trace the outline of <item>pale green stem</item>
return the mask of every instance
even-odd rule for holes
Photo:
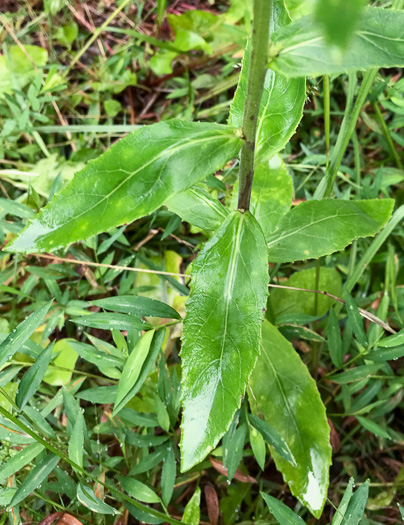
[[[396,149],[389,130],[382,114],[378,103],[377,102],[373,104],[373,106],[375,112],[376,118],[382,130],[384,136],[387,142],[396,165],[399,169],[403,170],[403,165]]]
[[[252,184],[254,173],[254,156],[259,110],[264,86],[264,82],[268,64],[269,30],[270,25],[271,1],[267,0],[254,0],[252,30],[250,42],[250,48],[251,54],[247,80],[247,92],[243,116],[242,130],[244,137],[243,145],[241,151],[239,175],[238,209],[244,211],[249,209]]]
[[[323,87],[324,109],[324,128],[325,134],[326,156],[326,167],[328,168],[329,163],[330,143],[330,80],[328,75],[323,76]]]

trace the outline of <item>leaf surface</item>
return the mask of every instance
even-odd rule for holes
[[[200,180],[215,172],[238,153],[242,141],[231,127],[215,124],[171,120],[143,127],[126,136],[97,159],[89,162],[85,168],[78,172],[72,182],[61,191],[18,236],[7,248],[9,251],[26,253],[52,250],[86,238],[149,214],[158,208],[171,196],[190,187]]]
[[[305,525],[305,522],[287,506],[283,503],[275,498],[265,493],[261,492],[261,494],[269,509],[277,521],[281,525]]]
[[[292,180],[283,161],[280,156],[276,155],[268,161],[258,164],[255,168],[251,196],[250,211],[258,221],[266,238],[275,230],[283,215],[285,215],[291,207],[293,194],[293,187]],[[238,183],[236,183],[233,190],[233,197],[232,204],[236,209],[237,205],[237,199]]]
[[[194,264],[190,298],[187,303],[187,312],[184,323],[183,344],[181,355],[183,367],[182,388],[183,417],[181,438],[182,470],[187,470],[200,461],[212,450],[229,427],[236,411],[239,407],[249,377],[259,353],[261,322],[266,302],[268,281],[267,259],[263,234],[257,222],[249,212],[243,214],[236,211],[229,215],[216,233],[204,246]]]
[[[290,262],[321,257],[343,249],[355,239],[375,235],[386,224],[390,217],[394,206],[394,199],[378,199],[359,201],[347,201],[328,199],[324,199],[320,201],[315,200],[304,202],[291,210],[281,219],[275,232],[267,239],[269,252],[268,253],[270,262]]]
[[[297,126],[303,115],[303,107],[305,100],[305,78],[288,79],[278,72],[268,70],[265,79],[263,95],[261,101],[258,119],[255,159],[257,163],[266,161],[273,157],[276,153],[283,149],[295,132]],[[244,55],[242,70],[237,90],[230,109],[229,124],[234,127],[241,127],[247,92],[247,79],[251,50],[248,42]]]
[[[404,66],[404,37],[402,29],[404,25],[404,11],[392,10],[372,7],[365,10],[360,25],[353,35],[345,52],[340,54],[331,46],[326,44],[321,27],[312,16],[303,17],[285,27],[281,28],[272,35],[272,43],[270,51],[270,67],[288,77],[294,77],[315,76],[329,74],[339,74],[351,71],[363,71],[370,68],[387,68]]]
[[[282,473],[293,494],[318,518],[321,514],[327,494],[329,478],[328,472],[331,461],[331,449],[329,441],[330,432],[324,408],[314,380],[290,343],[268,321],[264,321],[262,337],[262,350],[249,382],[254,395],[250,402],[252,409],[260,412],[264,418],[284,440],[288,445],[296,461],[296,467],[285,460],[271,447],[271,452],[278,470]]]
[[[98,300],[92,301],[95,305],[105,309],[137,316],[143,316],[180,319],[178,312],[166,304],[160,301],[146,297],[131,295],[122,295],[118,296],[108,297]]]
[[[185,221],[204,230],[217,230],[222,222],[227,216],[229,212],[218,200],[213,198],[209,193],[198,187],[194,187],[178,193],[169,199],[165,204],[169,210],[179,215]]]

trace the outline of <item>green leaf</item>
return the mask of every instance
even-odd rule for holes
[[[183,414],[181,439],[182,471],[187,470],[202,460],[212,450],[229,427],[236,411],[239,407],[249,377],[259,353],[261,324],[267,296],[268,275],[264,236],[257,222],[249,212],[243,214],[237,211],[230,214],[213,237],[206,243],[193,265],[191,291],[184,323],[183,340],[181,355],[183,368],[182,387]]]
[[[283,475],[293,494],[318,518],[321,514],[327,494],[329,478],[328,471],[331,461],[331,448],[329,442],[330,430],[323,405],[315,383],[293,347],[268,321],[264,321],[262,337],[262,351],[249,382],[254,395],[251,406],[262,414],[264,418],[284,440],[288,445],[297,463],[296,467],[286,461],[271,447],[271,452],[277,468]]]
[[[367,336],[364,329],[363,322],[363,318],[360,313],[358,307],[356,303],[349,293],[346,292],[344,295],[348,317],[350,321],[353,331],[359,343],[363,346],[367,346],[368,342],[367,340]]]
[[[387,338],[385,338],[378,342],[376,346],[386,348],[394,347],[402,345],[404,345],[404,329],[394,335]]]
[[[185,508],[183,516],[181,521],[189,525],[199,525],[200,521],[200,504],[201,490],[199,486],[198,486],[195,491],[193,495],[187,504]]]
[[[115,329],[120,330],[141,329],[139,330],[151,328],[150,324],[143,321],[138,317],[135,316],[117,313],[104,313],[95,313],[76,318],[71,319],[71,321],[79,325],[94,328],[108,330]]]
[[[291,210],[281,219],[275,232],[268,239],[268,254],[270,262],[291,262],[321,257],[343,249],[355,239],[362,237],[374,236],[386,224],[390,217],[394,206],[394,199],[381,199],[350,201],[324,199],[304,202]]]
[[[69,439],[69,445],[68,450],[69,458],[79,466],[83,467],[83,460],[84,440],[85,422],[83,414],[80,408],[76,414],[76,420],[74,424],[72,432]]]
[[[44,350],[43,350],[33,365],[29,369],[21,380],[16,397],[16,404],[22,410],[34,393],[37,391],[46,372],[52,356],[53,344],[51,344]]]
[[[362,12],[365,6],[364,0],[316,0],[315,19],[322,29],[325,40],[328,44],[339,46],[343,51],[348,46],[355,31],[360,25]]]
[[[132,351],[123,369],[121,377],[119,381],[113,414],[116,415],[136,393],[133,393],[133,388],[136,384],[144,364],[148,355],[155,332],[151,329],[141,337]]]
[[[294,77],[315,76],[329,74],[339,74],[351,71],[362,71],[372,68],[387,68],[404,66],[404,39],[402,33],[402,28],[404,24],[404,11],[383,9],[374,7],[365,9],[360,25],[353,35],[345,52],[341,55],[331,46],[327,45],[322,33],[322,29],[311,16],[304,17],[286,26],[281,28],[272,35],[272,43],[270,51],[270,67],[288,77]]]
[[[356,416],[357,419],[360,424],[367,430],[373,434],[380,437],[391,440],[392,438],[388,431],[372,420],[361,416]]]
[[[281,157],[276,155],[267,162],[261,163],[255,167],[251,196],[251,200],[250,211],[258,221],[266,238],[275,230],[282,217],[287,213],[291,206],[293,194],[293,187],[292,180]],[[233,197],[232,204],[236,209],[237,205],[237,199],[238,183],[236,183],[233,190]]]
[[[217,230],[222,222],[227,216],[229,212],[218,200],[213,198],[209,193],[198,187],[194,187],[178,193],[166,201],[165,204],[169,210],[177,214],[185,221],[204,230]]]
[[[266,448],[265,441],[261,433],[249,423],[249,435],[251,447],[255,458],[261,469],[264,470],[265,466],[266,454]]]
[[[143,483],[133,478],[129,477],[118,476],[118,480],[125,491],[136,500],[146,503],[160,503],[160,499],[156,493],[153,490]]]
[[[3,93],[11,91],[14,86],[20,89],[30,82],[34,80],[37,75],[37,68],[41,68],[47,63],[48,57],[48,53],[46,49],[32,45],[24,45],[24,51],[18,45],[8,46],[7,53],[0,55],[0,97]]]
[[[278,289],[275,288],[270,290],[270,294],[268,306],[269,310],[274,316],[278,323],[284,318],[293,314],[305,314],[311,316],[315,316],[315,294],[296,290]],[[324,267],[320,267],[320,276],[318,284],[319,289],[330,293],[339,296],[341,289],[341,278],[339,272],[333,268]],[[285,286],[308,289],[312,290],[316,289],[316,268],[311,268],[299,272],[295,272],[291,277],[281,284]],[[317,316],[323,316],[335,301],[327,296],[319,295],[317,306]]]
[[[366,359],[377,362],[383,362],[391,360],[396,360],[404,356],[404,344],[402,345],[389,348],[383,348],[378,350],[374,350],[370,352],[370,353],[366,355]]]
[[[171,446],[168,450],[164,460],[161,477],[161,498],[166,508],[171,500],[173,494],[176,476],[176,463],[174,451]]]
[[[130,295],[120,295],[122,296],[109,297],[102,299],[92,301],[93,304],[107,310],[139,316],[155,317],[180,319],[181,317],[178,312],[166,304],[157,300],[146,297]]]
[[[12,331],[0,345],[0,366],[7,362],[20,349],[42,322],[49,310],[53,302],[52,300],[31,314],[29,317],[19,324],[17,328]]]
[[[35,216],[35,212],[30,208],[25,205],[10,199],[0,198],[0,208],[7,214],[13,215],[22,218],[32,218]]]
[[[335,375],[330,376],[330,379],[335,382],[341,384],[346,384],[361,380],[368,377],[372,374],[378,371],[381,367],[382,363],[378,364],[373,364],[363,365],[346,371]]]
[[[283,149],[295,132],[297,126],[303,115],[303,108],[305,100],[305,78],[287,79],[281,74],[268,70],[266,74],[258,119],[255,155],[256,164],[270,160],[278,152]],[[247,93],[247,78],[251,52],[249,42],[244,53],[243,65],[238,86],[230,109],[229,124],[234,127],[242,127],[243,114]]]
[[[349,483],[344,493],[343,497],[337,510],[332,521],[332,525],[341,525],[343,522],[346,523],[345,518],[347,509],[353,493],[354,479],[350,477]]]
[[[238,153],[242,140],[233,129],[222,125],[171,120],[143,127],[126,136],[97,159],[89,162],[87,166],[76,174],[72,182],[62,190],[16,238],[7,247],[8,251],[25,253],[52,250],[89,237],[149,214],[158,208],[171,196],[190,187],[200,180],[215,172]]]
[[[24,448],[15,455],[0,467],[0,483],[3,484],[7,479],[32,461],[44,449],[44,446],[36,442]]]
[[[227,471],[227,476],[228,480],[232,480],[237,469],[242,459],[244,446],[246,440],[248,428],[246,423],[242,423],[238,428],[232,431],[233,424],[223,439],[223,465]]]
[[[266,421],[259,418],[258,416],[251,414],[249,417],[250,423],[260,432],[267,443],[272,446],[275,451],[285,460],[291,464],[291,465],[296,466],[296,462],[291,451],[289,447],[285,441]]]
[[[103,514],[114,515],[119,512],[113,508],[96,497],[94,493],[91,489],[80,482],[77,486],[77,498],[80,503],[85,507],[94,512],[98,514]]]
[[[285,504],[271,496],[262,492],[261,491],[261,495],[266,503],[270,511],[273,515],[280,525],[305,525],[304,521],[288,507]]]
[[[331,308],[329,314],[328,322],[327,326],[328,346],[330,353],[332,361],[335,367],[341,368],[343,364],[343,352],[342,343],[341,332],[337,315],[335,312],[334,308]]]
[[[369,480],[368,480],[360,486],[355,492],[350,501],[348,507],[346,514],[347,514],[347,518],[343,525],[359,525],[359,524],[363,517],[369,493]]]
[[[17,505],[33,492],[47,477],[54,469],[59,461],[59,457],[52,454],[49,454],[44,457],[27,476],[19,487],[12,500],[9,505],[13,507]]]

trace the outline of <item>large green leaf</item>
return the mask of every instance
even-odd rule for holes
[[[27,253],[52,250],[86,238],[149,214],[158,208],[171,196],[190,187],[198,181],[215,172],[238,153],[242,140],[234,129],[219,124],[196,123],[172,120],[143,127],[126,136],[95,161],[89,162],[87,166],[76,174],[74,180],[55,197],[6,249],[10,251]]]
[[[302,117],[305,98],[305,82],[304,78],[287,79],[281,74],[268,70],[265,79],[264,89],[258,119],[255,158],[257,163],[268,160],[283,148],[295,132],[296,128]],[[241,127],[247,91],[247,77],[251,51],[248,43],[245,51],[241,75],[235,96],[230,109],[229,124],[235,127]]]
[[[326,44],[321,26],[310,16],[299,19],[285,27],[281,28],[272,35],[272,43],[270,51],[270,67],[288,77],[314,76],[328,74],[337,74],[358,70],[362,71],[374,67],[393,67],[404,66],[404,37],[402,29],[404,25],[404,11],[395,11],[378,8],[366,8],[361,23],[351,39],[349,45],[343,54],[338,53],[332,46]]]
[[[333,299],[324,295],[317,295],[317,310],[316,307],[316,294],[300,291],[274,288],[270,290],[269,307],[277,322],[288,316],[295,314],[301,314],[309,316],[323,316],[332,305],[336,303]],[[333,268],[321,267],[318,285],[318,289],[339,296],[341,292],[341,277],[337,270]],[[290,287],[303,288],[311,290],[316,289],[316,268],[310,268],[293,274],[293,275],[281,284]]]
[[[292,492],[316,517],[320,517],[326,497],[329,479],[328,471],[331,461],[331,448],[329,442],[330,429],[327,420],[324,407],[314,381],[291,344],[268,321],[264,321],[262,336],[262,350],[250,379],[251,388],[254,395],[251,399],[251,408],[260,412],[268,422],[287,443],[296,461],[296,467],[285,460],[271,447],[271,452],[277,467],[283,475]]]
[[[184,323],[183,344],[181,355],[183,367],[182,386],[183,413],[181,443],[182,459],[182,471],[187,470],[200,461],[213,449],[229,427],[234,415],[240,404],[249,377],[259,353],[261,323],[266,302],[268,281],[267,258],[264,236],[257,222],[249,212],[243,214],[237,211],[229,215],[216,233],[204,246],[194,264],[190,297],[187,303],[187,312]]]
[[[320,257],[343,249],[355,239],[375,235],[386,224],[390,217],[394,206],[394,199],[378,199],[359,201],[348,201],[325,199],[320,201],[314,200],[302,203],[288,212],[280,221],[276,231],[268,237],[269,261],[274,262],[289,262]]]
[[[280,156],[276,155],[268,161],[258,164],[255,168],[251,197],[250,211],[255,217],[259,223],[266,238],[275,230],[283,215],[285,215],[291,207],[293,194],[293,183],[285,165]],[[237,196],[238,184],[234,185],[232,205],[237,208]]]
[[[194,187],[178,193],[165,202],[169,210],[177,214],[185,221],[193,225],[206,230],[216,230],[227,216],[229,212],[218,200],[213,198],[210,194],[198,187]]]

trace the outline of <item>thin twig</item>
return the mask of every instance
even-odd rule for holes
[[[106,268],[117,270],[138,272],[172,276],[181,277],[189,277],[189,275],[178,273],[146,269],[136,268],[124,266],[120,266],[101,263],[97,263],[88,261],[58,257],[58,256],[38,254],[31,254],[34,256],[41,258],[50,259],[56,261],[60,261],[69,263],[73,264],[84,265]]]
[[[325,291],[307,289],[305,288],[292,287],[283,285],[269,284],[269,287],[285,289],[312,293],[324,295],[331,298],[344,305],[347,303],[342,299],[332,294]],[[365,318],[377,324],[387,331],[394,334],[397,332],[375,315],[363,309],[358,307],[360,314]]]

